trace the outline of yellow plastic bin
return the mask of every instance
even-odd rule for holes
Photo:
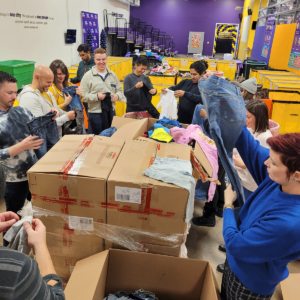
[[[167,75],[170,74],[170,71],[168,71],[167,70],[166,75],[149,75],[150,81],[151,79],[152,84],[169,85],[175,85],[175,81],[176,75]]]
[[[274,77],[278,76],[283,77],[294,77],[298,75],[293,74],[295,73],[280,71],[258,71],[257,79],[257,83],[259,84],[263,84],[266,77]]]
[[[221,71],[225,73],[224,74],[225,78],[229,78],[232,82],[235,78],[237,67],[237,63],[233,61],[218,61],[217,64],[217,71]]]
[[[126,102],[117,101],[116,104],[116,108],[115,113],[116,111],[116,116],[121,117],[126,113],[126,109],[127,105]],[[121,85],[123,92],[124,90],[124,86],[122,82]]]
[[[273,84],[273,90],[283,90],[296,91],[300,91],[300,83],[296,84],[286,83],[276,83],[278,84]]]
[[[283,73],[284,76],[286,73],[290,73],[290,72],[283,70],[275,70],[277,69],[271,70],[265,70],[255,69],[251,69],[250,71],[249,78],[254,77],[258,80],[259,80],[260,74],[271,75],[279,75],[279,76]]]
[[[208,64],[208,70],[215,71],[217,70],[217,65],[218,61],[216,60],[207,60]]]
[[[272,86],[273,83],[278,83],[283,82],[290,83],[295,83],[299,80],[300,82],[300,77],[290,77],[274,76],[270,76],[268,77],[264,77],[263,88],[269,89],[273,89]]]
[[[300,93],[295,91],[277,91],[270,91],[269,96],[273,99],[273,103],[272,120],[276,122],[280,125],[280,133],[283,134],[287,133],[300,132]]]

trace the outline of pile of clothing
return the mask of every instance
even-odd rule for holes
[[[141,290],[136,290],[135,292],[130,294],[122,291],[118,292],[114,294],[111,294],[103,300],[159,300],[155,295],[154,293],[140,289]]]
[[[152,69],[150,71],[150,75],[175,75],[178,73],[178,70],[173,67],[168,65],[169,64],[165,64],[161,66],[156,66]],[[165,73],[168,71],[169,71],[168,74]]]

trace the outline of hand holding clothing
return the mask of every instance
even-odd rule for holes
[[[137,87],[135,88],[142,88],[143,86],[143,81],[138,82],[135,86]]]
[[[70,111],[66,113],[69,119],[70,120],[74,120],[76,116],[75,111]]]
[[[225,205],[227,204],[231,204],[232,205],[234,201],[235,201],[237,197],[236,198],[236,193],[237,192],[233,191],[231,184],[229,184],[224,193]]]
[[[65,98],[64,107],[66,107],[69,103],[70,105],[71,99],[72,101],[72,96],[69,94],[65,94],[64,100]]]
[[[98,95],[97,95],[99,100],[104,100],[105,96],[106,98],[106,93],[100,92],[102,93],[98,93]]]
[[[59,116],[59,111],[53,107],[47,112],[54,112],[57,114],[51,119],[56,120]]]
[[[26,222],[25,221],[23,225],[28,235],[28,243],[31,248],[35,251],[37,248],[42,247],[47,247],[46,240],[46,228],[42,222],[38,219],[33,219],[32,222],[32,227],[30,223]]]
[[[43,139],[39,139],[38,136],[29,136],[20,142],[20,144],[22,151],[32,149],[39,149],[43,143],[44,140]]]
[[[162,94],[166,94],[167,93],[166,88],[162,88]]]
[[[155,95],[157,91],[156,89],[150,89],[149,92],[151,95]]]
[[[185,91],[181,90],[176,90],[174,93],[174,95],[176,98],[183,97],[185,93]]]
[[[1,213],[0,214],[0,232],[7,232],[13,224],[15,224],[18,220],[19,222],[19,217],[17,214],[10,211],[7,212]]]
[[[82,97],[82,92],[81,88],[77,87],[79,88],[76,88],[76,94],[80,96],[78,97]]]
[[[240,157],[233,157],[233,159],[235,166],[239,167],[243,169],[247,169],[247,168],[243,161]]]
[[[111,101],[114,102],[118,101],[119,100],[119,96],[116,94],[112,95],[111,96]]]

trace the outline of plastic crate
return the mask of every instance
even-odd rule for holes
[[[248,61],[245,61],[244,66],[244,75],[245,79],[249,79],[250,70],[253,69],[257,69],[255,68],[260,67],[267,66],[267,64],[263,62],[259,62],[250,60],[246,60]]]
[[[217,71],[219,71],[223,72],[225,77],[230,79],[232,82],[235,78],[235,76],[237,68],[237,63],[234,61],[218,61],[217,66]]]
[[[23,81],[28,80],[32,81],[33,77],[33,71],[30,72],[22,73],[14,75],[15,78],[19,81]]]
[[[3,71],[8,73],[14,76],[15,75],[23,73],[32,72],[34,71],[35,67],[35,62],[33,61],[12,60],[6,60],[8,61],[1,61],[0,64],[0,71]]]
[[[296,82],[300,83],[300,77],[296,77],[296,74],[295,77],[284,77],[278,76],[264,77],[263,88],[272,89],[273,89],[273,84],[280,83],[298,83]]]
[[[20,89],[24,86],[32,83],[32,78],[28,79],[22,81],[18,81],[17,84],[18,89]]]

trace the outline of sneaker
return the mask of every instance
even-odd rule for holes
[[[225,254],[226,254],[226,246],[224,244],[220,244],[218,248],[219,251]]]
[[[209,218],[202,216],[200,217],[196,217],[192,219],[193,224],[197,226],[199,226],[214,227],[216,223],[216,222],[215,218]]]
[[[218,272],[223,274],[224,273],[224,269],[225,265],[223,262],[223,264],[219,264],[216,269],[217,271]]]

